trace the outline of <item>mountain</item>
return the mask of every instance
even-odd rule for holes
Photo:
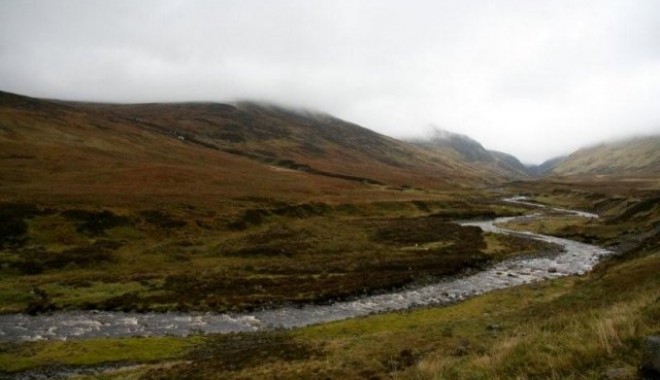
[[[553,170],[559,163],[566,159],[566,156],[557,157],[547,160],[539,165],[529,165],[525,168],[527,168],[527,172],[533,176],[543,176],[547,174]]]
[[[601,144],[581,149],[573,153],[556,164],[547,174],[561,176],[584,175],[660,175],[660,135],[655,136],[641,137]]]
[[[276,196],[312,198],[340,196],[348,191],[360,191],[368,195],[383,189],[405,189],[413,187],[444,189],[497,183],[508,178],[507,171],[492,171],[481,156],[466,159],[469,149],[460,154],[429,149],[391,138],[320,112],[297,111],[263,103],[243,102],[232,104],[202,103],[106,104],[38,99],[0,92],[0,197],[13,198],[36,196],[41,199],[106,200],[111,198],[121,201],[133,198],[155,201],[174,197],[217,202],[247,195],[267,197]]]
[[[474,166],[478,166],[483,168],[502,177],[513,179],[518,179],[528,177],[527,168],[515,157],[505,153],[488,150],[478,142],[468,136],[447,131],[435,128],[429,138],[425,139],[414,139],[409,141],[414,144],[437,154],[442,153],[453,157],[461,161],[466,162]]]
[[[512,172],[511,176],[520,176],[525,177],[529,175],[528,168],[523,164],[513,155],[502,152],[491,150],[488,151],[497,159],[497,164],[504,169]]]

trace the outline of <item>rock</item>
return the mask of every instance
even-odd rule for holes
[[[656,379],[660,380],[660,336],[650,336],[645,339],[643,349],[642,360],[640,368],[640,371],[644,379]]]
[[[556,267],[552,267],[548,269],[548,272],[551,273],[555,273],[557,272],[557,268]]]

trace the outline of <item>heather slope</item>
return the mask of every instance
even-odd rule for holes
[[[552,175],[564,176],[575,175],[656,175],[660,174],[660,135],[635,138],[617,142],[605,143],[591,147],[581,149],[573,153],[561,161],[548,172]]]
[[[303,200],[346,195],[353,191],[364,194],[390,189],[392,193],[412,187],[443,190],[488,185],[507,179],[505,174],[446,152],[432,151],[376,133],[367,129],[322,113],[289,110],[277,106],[246,102],[231,104],[205,103],[137,104],[131,105],[70,102],[37,99],[6,93],[0,93],[0,172],[3,178],[0,194],[7,199],[31,197],[77,200],[122,201],[133,198],[151,200],[155,197],[193,198],[198,199],[242,196],[248,190],[256,196],[296,196]]]

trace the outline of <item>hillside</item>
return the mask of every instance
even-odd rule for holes
[[[430,137],[426,139],[416,139],[409,141],[416,145],[436,154],[441,154],[448,155],[463,162],[486,169],[489,172],[507,178],[518,179],[528,177],[527,169],[517,158],[506,153],[487,150],[478,142],[467,136],[439,129],[435,129]]]
[[[534,176],[542,176],[547,174],[566,158],[565,156],[560,156],[547,160],[542,163],[538,165],[531,165],[527,166],[527,172]]]
[[[604,143],[599,145],[578,150],[559,162],[547,174],[561,176],[584,175],[656,175],[660,173],[660,135],[636,138],[610,143]]]
[[[324,114],[253,103],[224,104],[202,103],[118,105],[39,100],[11,94],[0,95],[0,313],[23,312],[37,313],[57,309],[236,311],[290,304],[322,302],[405,286],[425,278],[450,275],[506,257],[544,248],[521,239],[484,237],[478,228],[455,225],[452,220],[486,217],[521,212],[506,205],[488,202],[485,187],[505,178],[444,153],[435,153]],[[486,249],[497,246],[497,256]]]
[[[234,197],[244,195],[247,188],[256,196],[305,194],[306,199],[344,193],[351,190],[370,191],[379,186],[396,189],[416,187],[442,189],[479,185],[503,181],[509,173],[504,171],[493,172],[479,160],[465,160],[462,156],[440,151],[433,151],[387,137],[323,113],[290,110],[275,106],[245,102],[235,104],[201,103],[145,104],[129,105],[84,103],[41,100],[5,93],[0,93],[0,172],[3,178],[1,194],[10,198],[31,195],[48,198],[61,197],[80,201],[84,198],[120,199],[158,196],[190,198]]]

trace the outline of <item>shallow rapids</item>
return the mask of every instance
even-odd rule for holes
[[[192,334],[224,333],[279,328],[292,328],[420,306],[445,304],[458,301],[490,291],[565,276],[586,273],[603,257],[614,253],[603,248],[570,240],[528,232],[518,232],[499,227],[501,223],[539,216],[534,214],[525,216],[496,218],[492,220],[460,222],[461,225],[477,226],[488,232],[522,235],[558,245],[563,250],[540,257],[527,258],[519,257],[500,262],[486,270],[460,278],[452,278],[427,286],[325,305],[311,305],[300,307],[288,307],[252,312],[229,314],[201,313],[141,313],[82,311],[60,312],[34,316],[23,314],[0,315],[0,341],[24,341],[48,339],[81,339],[99,337],[156,336],[184,336]],[[551,208],[555,210],[591,218],[598,215],[577,211]],[[509,202],[545,207],[527,201],[523,198],[516,197],[505,200]]]

